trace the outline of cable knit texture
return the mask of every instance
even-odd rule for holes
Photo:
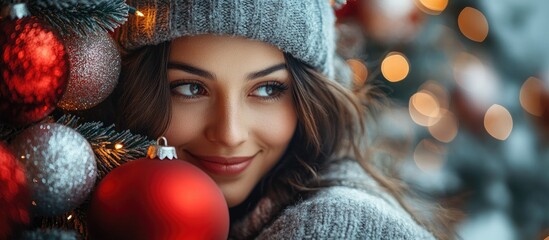
[[[332,79],[335,74],[333,67],[335,49],[335,16],[328,0],[128,0],[127,3],[144,13],[145,17],[130,16],[126,24],[119,28],[116,36],[120,44],[125,48],[131,50],[147,45],[153,45],[179,37],[206,34],[211,34],[239,36],[269,43],[301,60],[317,69]]]
[[[412,240],[425,239],[435,239],[432,234],[416,223],[394,198],[382,190],[379,186],[361,167],[356,161],[346,160],[331,165],[322,175],[323,179],[339,182],[339,186],[329,187],[319,191],[310,197],[290,206],[280,206],[267,198],[261,199],[255,209],[239,222],[232,224],[230,239],[385,239],[389,240],[408,239]]]

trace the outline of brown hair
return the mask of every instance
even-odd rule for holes
[[[113,94],[112,101],[116,112],[115,121],[118,128],[123,129],[130,129],[132,132],[145,135],[154,139],[160,136],[168,126],[171,113],[171,108],[170,91],[167,79],[167,66],[170,47],[170,42],[167,42],[156,45],[143,47],[142,49],[125,54],[123,58],[121,72],[118,85]]]
[[[293,201],[302,193],[312,192],[321,187],[330,186],[336,183],[324,183],[316,181],[318,168],[328,161],[335,160],[345,157],[351,157],[359,161],[366,171],[383,187],[393,194],[405,209],[411,212],[401,197],[402,189],[397,182],[393,181],[378,173],[367,161],[365,146],[367,105],[372,104],[365,95],[361,98],[348,89],[319,73],[311,67],[288,54],[285,54],[287,68],[294,80],[292,94],[298,117],[298,125],[289,147],[279,163],[263,181],[272,182],[266,186],[288,186],[284,188],[272,189],[270,196],[281,202]],[[169,123],[171,106],[169,85],[167,79],[167,66],[170,42],[166,42],[153,46],[147,46],[124,56],[120,81],[112,99],[117,113],[116,120],[118,127],[122,129],[131,129],[133,132],[146,135],[152,138],[157,138],[165,131]],[[432,231],[440,238],[449,238],[448,236]],[[364,93],[365,88],[358,92]]]

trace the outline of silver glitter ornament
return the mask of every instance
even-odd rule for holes
[[[97,174],[97,168],[93,151],[87,140],[74,130],[63,125],[52,123],[38,124],[23,131],[12,141],[11,146],[15,155],[24,166],[27,174],[27,178],[32,196],[32,213],[41,216],[52,216],[66,212],[79,206],[87,197],[93,188]]]
[[[65,37],[64,39],[68,54],[71,67],[69,82],[66,90],[62,98],[56,106],[66,110],[81,110],[88,109],[95,106],[100,103],[111,94],[117,84],[121,66],[121,59],[115,43],[107,33],[99,33],[81,37],[73,36]]]

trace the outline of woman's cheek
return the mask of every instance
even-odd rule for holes
[[[165,134],[164,135],[172,146],[179,146],[187,143],[191,141],[198,136],[203,126],[205,117],[203,112],[196,106],[179,106],[173,103],[172,110],[171,119]]]
[[[262,124],[258,127],[261,129],[261,135],[263,139],[269,141],[271,145],[284,145],[288,144],[295,131],[297,123],[297,117],[294,108],[292,104],[286,104],[273,108],[269,109],[265,108],[259,113],[255,115],[259,117],[256,121]]]

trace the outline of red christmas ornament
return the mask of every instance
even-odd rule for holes
[[[335,14],[337,18],[338,21],[341,21],[347,18],[354,17],[358,14],[358,10],[359,6],[357,0],[348,0],[346,3],[339,8],[335,10]]]
[[[25,174],[23,168],[19,164],[15,157],[11,152],[6,145],[0,142],[0,224],[0,239],[9,239],[16,230],[17,228],[29,223],[29,214],[28,210],[30,203],[30,194],[27,187]]]
[[[224,239],[228,238],[229,224],[228,207],[222,193],[213,180],[198,168],[184,161],[178,160],[168,160],[163,158],[177,158],[174,147],[161,147],[157,145],[149,148],[149,157],[154,159],[144,158],[129,162],[111,171],[99,184],[92,198],[89,215],[89,222],[90,236],[95,239]]]
[[[26,16],[16,20],[5,18],[0,23],[0,45],[2,55],[0,59],[0,120],[16,125],[26,125],[37,121],[49,115],[55,108],[56,103],[61,97],[65,89],[69,74],[69,62],[63,43],[55,32],[47,25],[35,17]]]

